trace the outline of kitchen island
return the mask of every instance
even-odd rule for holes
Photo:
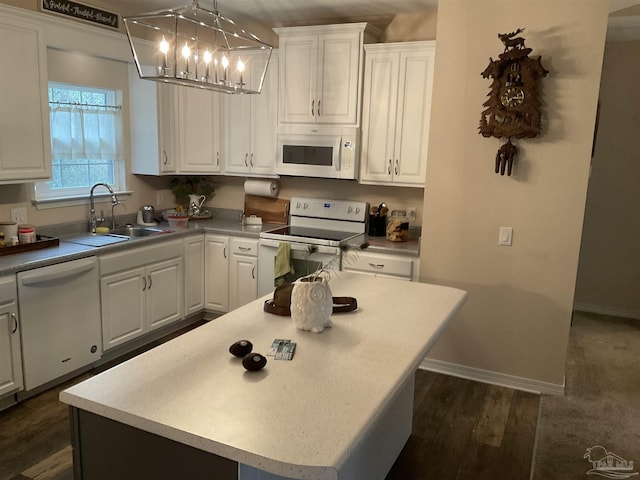
[[[332,315],[334,326],[319,334],[297,330],[291,319],[263,312],[264,297],[60,393],[61,401],[71,406],[75,480],[163,478],[216,479],[383,479],[411,433],[414,373],[432,344],[461,305],[467,293],[453,288],[339,272],[334,274],[330,284],[334,296],[356,296],[359,308],[355,312]],[[290,339],[298,344],[292,361],[276,360],[270,355],[265,369],[252,373],[243,369],[241,360],[228,354],[229,345],[242,338],[253,342],[253,351],[266,355],[275,338]]]

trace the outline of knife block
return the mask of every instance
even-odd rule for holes
[[[386,222],[387,218],[386,215],[377,216],[375,215],[369,215],[368,236],[379,237],[386,235]]]

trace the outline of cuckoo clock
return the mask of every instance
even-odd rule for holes
[[[495,172],[504,175],[506,167],[507,174],[511,175],[514,160],[518,150],[512,142],[512,138],[532,138],[537,136],[541,129],[541,104],[537,88],[537,79],[546,76],[548,72],[542,65],[540,56],[534,59],[528,57],[532,50],[526,47],[523,38],[518,36],[524,29],[518,28],[515,32],[497,35],[504,45],[504,50],[496,61],[490,58],[490,63],[482,73],[483,77],[492,79],[487,101],[482,105],[486,108],[482,113],[479,128],[479,133],[486,137],[506,138],[507,142],[497,151],[495,166]]]

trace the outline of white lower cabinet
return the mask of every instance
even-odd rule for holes
[[[185,316],[201,312],[205,307],[204,283],[205,277],[205,243],[203,234],[193,237],[189,237],[184,240],[185,281]]]
[[[372,275],[410,281],[417,281],[419,272],[419,258],[401,255],[367,252],[360,252],[358,256],[352,259],[348,259],[343,265],[343,270]]]
[[[183,318],[184,306],[184,286],[182,242],[178,240],[144,248],[136,249],[100,257],[102,326],[103,330],[103,347],[105,351],[122,344],[160,327]]]
[[[228,312],[257,298],[257,288],[258,284],[257,263],[258,240],[242,237],[232,237],[210,234],[206,234],[205,239],[205,309],[217,312]]]
[[[231,238],[231,251],[229,285],[229,310],[233,310],[254,300],[258,297],[257,257],[258,249],[258,240],[242,238]]]
[[[18,319],[18,310],[16,280],[14,276],[8,276],[0,279],[0,398],[6,395],[14,393],[23,389],[23,379],[21,353],[20,326]]]
[[[220,312],[229,312],[229,236],[223,236],[206,234],[205,239],[205,309]]]

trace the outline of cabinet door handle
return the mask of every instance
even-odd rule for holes
[[[248,153],[245,153],[244,162],[246,167],[248,167]]]
[[[18,323],[17,318],[15,313],[11,313],[11,316],[14,322],[12,330],[12,334],[14,334],[17,332],[18,328]]]
[[[395,161],[395,165],[394,169],[395,175],[398,175],[398,169],[399,161],[397,158]]]
[[[254,166],[253,161],[254,154],[253,151],[250,155],[250,165],[253,169]]]
[[[164,158],[163,164],[166,166],[168,163],[168,156],[166,150],[163,150],[163,154]]]
[[[141,277],[143,278],[143,282],[144,282],[142,291],[146,291],[147,287],[147,281],[146,276]]]
[[[374,268],[381,269],[383,269],[385,265],[383,264],[377,264],[369,262],[369,265]]]
[[[250,247],[238,246],[238,249],[242,251],[250,251],[253,249]]]
[[[389,159],[388,166],[388,174],[391,175],[392,161],[392,159]]]
[[[314,112],[315,100],[312,100],[311,109],[311,115],[314,116]]]
[[[220,164],[220,153],[218,152],[216,152],[216,166],[219,166]]]
[[[318,117],[321,116],[321,100],[318,100],[317,113]]]
[[[226,249],[226,244],[223,249],[223,257],[226,258],[227,258]]]
[[[257,278],[255,276],[255,265],[253,265],[252,268],[252,273],[251,271],[252,279],[253,279]]]
[[[152,277],[149,275],[147,276],[149,281],[148,282],[148,289],[151,289],[152,285]]]

